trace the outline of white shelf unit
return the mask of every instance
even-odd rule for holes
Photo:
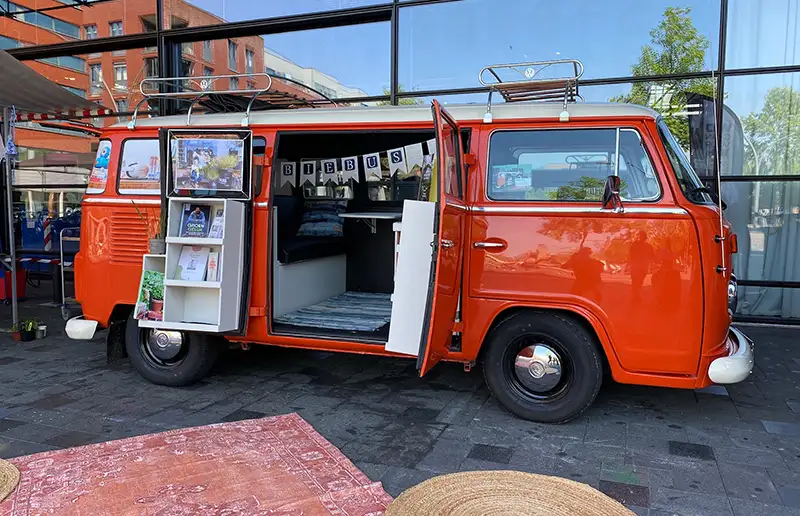
[[[168,203],[166,254],[162,261],[165,275],[164,296],[164,321],[139,321],[139,327],[214,333],[219,333],[238,329],[241,310],[240,304],[243,278],[245,211],[245,201],[240,200],[213,198],[169,198]],[[175,278],[181,253],[184,246],[209,247],[211,252],[219,252],[218,281],[192,281]],[[194,205],[206,205],[211,207],[209,229],[218,208],[224,208],[223,238],[180,237],[183,205],[188,203]]]

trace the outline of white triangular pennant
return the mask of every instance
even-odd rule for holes
[[[408,175],[417,177],[421,176],[424,155],[422,145],[422,143],[416,143],[405,147],[406,164],[408,171]]]
[[[324,185],[329,181],[334,181],[335,183],[338,176],[337,159],[327,159],[325,160],[321,160],[320,163],[322,182]]]
[[[300,161],[301,175],[300,184],[303,185],[307,183],[314,185],[316,184],[316,161]]]
[[[352,157],[342,158],[342,180],[345,182],[352,178],[357,183],[359,179],[358,170],[358,158],[355,156]]]
[[[390,174],[392,176],[398,175],[400,178],[405,177],[408,173],[405,156],[404,148],[393,149],[388,151]]]
[[[382,178],[380,161],[380,157],[379,153],[371,153],[363,156],[363,161],[366,181],[377,181]]]
[[[293,185],[291,186],[296,186],[296,162],[283,162],[281,165],[281,180],[280,185],[283,186],[287,183]]]

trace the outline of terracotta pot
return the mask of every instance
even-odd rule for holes
[[[157,312],[162,312],[163,310],[163,300],[152,299],[151,303],[151,307],[152,311]]]
[[[13,340],[18,342],[21,341],[21,335],[19,331],[14,331],[13,333],[12,331],[12,336]]]

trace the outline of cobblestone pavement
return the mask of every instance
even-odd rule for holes
[[[563,476],[595,486],[644,515],[800,515],[800,349],[797,330],[776,328],[743,328],[757,343],[757,370],[742,384],[699,392],[628,386],[607,382],[593,407],[583,416],[567,425],[549,426],[522,421],[506,412],[488,393],[479,370],[468,374],[453,364],[438,365],[426,379],[417,379],[412,361],[362,356],[266,348],[228,353],[214,375],[194,387],[179,389],[155,386],[140,378],[127,361],[107,366],[102,332],[91,342],[70,342],[52,321],[51,337],[31,343],[14,343],[8,335],[0,335],[0,457],[8,457],[177,428],[294,412],[298,412],[374,480],[380,480],[392,496],[433,475],[461,470],[510,469]]]

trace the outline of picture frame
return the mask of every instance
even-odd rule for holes
[[[248,130],[222,129],[218,130],[171,130],[167,131],[166,188],[167,197],[204,197],[250,199],[252,178],[252,132]]]

